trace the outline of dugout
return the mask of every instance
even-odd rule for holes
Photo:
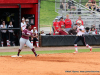
[[[32,29],[34,26],[38,28],[39,28],[38,24],[39,26],[39,20],[38,22],[39,18],[39,15],[38,17],[39,13],[38,10],[39,12],[39,0],[15,0],[17,1],[13,0],[1,0],[0,3],[0,24],[2,24],[2,21],[5,21],[7,26],[8,24],[9,26],[9,22],[12,21],[14,26],[14,28],[18,28],[14,30],[17,31],[15,32],[19,34],[17,35],[19,40],[20,36],[20,33],[21,35],[20,30],[21,29],[17,29],[20,28],[21,22],[21,18],[24,17],[29,19],[29,23],[32,25]]]

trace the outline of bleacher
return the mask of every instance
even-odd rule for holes
[[[60,15],[58,16],[63,16],[64,20],[65,19],[67,14],[70,14],[70,16],[69,17],[72,21],[73,24],[75,24],[77,19],[78,19],[78,18],[80,15],[84,23],[85,28],[86,27],[92,27],[90,26],[94,24],[95,25],[97,30],[98,30],[99,33],[100,31],[100,13],[96,11],[93,11],[89,9],[83,5],[80,3],[82,2],[78,3],[74,0],[73,0],[77,9],[74,11],[73,10],[71,11],[70,10],[69,8],[66,12],[66,8],[65,6],[65,10],[60,9],[60,5],[62,1],[62,0],[56,0],[55,1],[55,12],[56,12]],[[69,2],[67,1],[69,0],[63,0],[64,2],[65,3]],[[81,11],[77,11],[80,9],[81,9]],[[71,15],[70,13],[70,11],[72,13]],[[89,0],[87,0],[87,1],[88,1]]]

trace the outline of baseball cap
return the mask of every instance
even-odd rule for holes
[[[26,19],[26,21],[29,21],[29,19]]]
[[[63,19],[63,17],[59,18],[62,19]]]
[[[35,26],[34,28],[36,28]]]
[[[54,18],[57,19],[59,18]]]

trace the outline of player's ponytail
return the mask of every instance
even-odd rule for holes
[[[27,30],[30,25],[29,26],[29,23],[26,27]]]

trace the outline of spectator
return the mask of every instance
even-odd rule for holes
[[[64,25],[63,17],[61,17],[59,23],[59,27],[60,29],[62,25]]]
[[[42,29],[41,34],[42,35],[46,35]]]
[[[74,1],[70,0],[68,2],[68,4],[71,12],[72,9],[74,9],[75,12],[76,9],[76,5],[75,7]]]
[[[67,33],[71,28],[72,23],[70,19],[69,20],[69,15],[66,15],[66,18],[64,22],[65,24],[65,29]]]
[[[90,1],[92,2],[92,9],[93,11],[96,10],[97,6],[96,1],[94,0]]]
[[[69,35],[76,35],[77,33],[77,26],[73,26],[73,29],[71,29],[68,31]]]
[[[39,47],[38,40],[39,42],[38,37],[38,33],[36,27],[34,27],[31,31],[34,35],[35,36],[37,37],[31,38],[31,40],[34,40],[30,42],[32,43],[32,44],[36,42],[36,47]]]
[[[86,27],[85,30],[85,34],[88,35],[90,34],[89,27]]]
[[[90,31],[90,34],[97,34],[95,32],[95,28],[93,26]]]
[[[9,38],[10,42],[9,40],[11,46],[13,44],[14,47],[15,45],[14,40],[13,36],[14,38],[13,34],[14,36],[14,31],[12,30],[8,30],[9,34]],[[13,28],[12,22],[11,20],[8,26],[8,28]]]
[[[100,10],[98,6],[97,8],[97,12],[100,12]]]
[[[61,28],[59,32],[59,35],[68,35],[68,32],[65,31],[65,26],[61,26]]]
[[[26,25],[29,25],[29,19],[26,19]]]
[[[21,24],[21,31],[23,31],[26,27],[25,18],[23,16]]]
[[[97,28],[96,30],[95,25],[92,25],[91,29],[92,27],[95,28],[95,34],[97,34]]]
[[[85,6],[90,9],[91,9],[92,5],[92,4],[91,0],[88,0],[88,1]]]
[[[60,6],[60,9],[64,9],[64,3],[62,2]]]
[[[59,31],[59,27],[60,29],[59,25],[58,18],[55,18],[55,22],[53,23],[54,33]]]
[[[77,21],[80,21],[81,21],[82,25],[84,25],[83,20],[81,20],[81,16],[79,16],[78,20],[77,20],[76,19],[76,23],[77,25]]]
[[[9,46],[9,42],[7,32],[7,30],[1,30],[2,37],[1,41],[2,39],[1,44],[3,48],[4,43],[4,39],[6,39],[7,43],[7,46]],[[1,27],[2,28],[7,28],[6,24],[5,26],[5,21],[3,21]]]

